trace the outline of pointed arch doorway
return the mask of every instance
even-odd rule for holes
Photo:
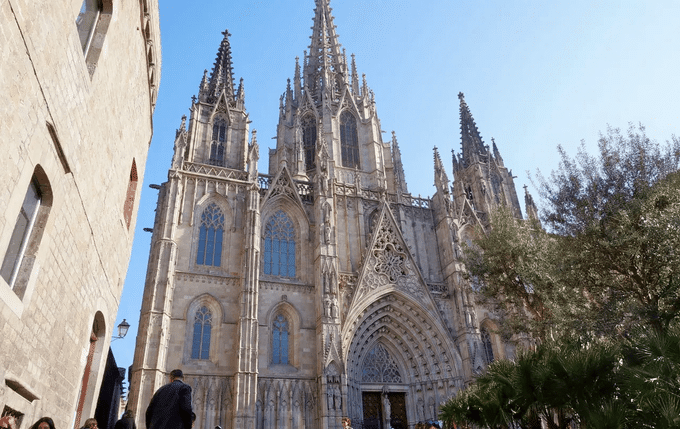
[[[365,356],[361,366],[361,397],[363,413],[363,429],[408,429],[406,406],[406,394],[408,387],[405,383],[402,373],[387,347],[378,341]]]

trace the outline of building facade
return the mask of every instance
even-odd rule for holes
[[[94,415],[112,332],[130,256],[139,197],[152,130],[152,117],[160,75],[160,38],[157,0],[62,0],[48,1],[9,0],[0,2],[0,129],[4,137],[0,146],[4,154],[0,163],[0,334],[0,411],[16,416],[20,429],[27,428],[41,416],[51,416],[59,428],[80,427],[85,419]]]
[[[317,0],[311,42],[301,64],[296,60],[292,78],[281,98],[276,148],[269,151],[268,172],[258,173],[259,148],[255,131],[250,134],[243,79],[234,81],[229,33],[225,32],[212,71],[204,74],[190,108],[190,118],[183,117],[177,132],[168,180],[160,187],[134,362],[128,406],[141,418],[155,390],[167,381],[168,371],[181,367],[193,389],[197,429],[228,428],[340,428],[342,416],[351,417],[353,427],[402,429],[438,414],[438,406],[460,390],[493,359],[514,353],[494,332],[494,317],[474,303],[473,290],[464,277],[460,245],[472,236],[475,226],[488,227],[488,212],[495,207],[507,206],[522,218],[512,177],[496,148],[484,145],[462,93],[460,99],[462,153],[453,157],[453,185],[449,180],[437,148],[433,150],[436,193],[430,200],[409,194],[396,135],[383,142],[373,94],[365,78],[360,79],[354,56],[349,61],[339,43],[328,0]]]

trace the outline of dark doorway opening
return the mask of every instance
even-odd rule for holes
[[[390,426],[394,429],[408,429],[408,424],[406,414],[405,392],[392,392],[387,394],[390,404],[390,416],[386,416],[383,404],[382,396],[381,392],[362,392],[363,412],[363,429],[390,429],[385,426],[386,418],[390,418]]]

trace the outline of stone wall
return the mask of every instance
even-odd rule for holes
[[[0,2],[0,130],[2,134],[0,168],[0,258],[11,267],[13,259],[8,253],[21,207],[32,180],[42,194],[42,205],[27,241],[15,280],[0,277],[0,407],[19,416],[23,429],[45,414],[53,417],[58,428],[73,427],[77,407],[83,419],[93,416],[111,334],[128,265],[148,148],[152,133],[152,116],[160,74],[160,41],[157,0],[103,2],[88,53],[84,55],[76,25],[82,2],[78,0],[58,0],[47,2],[11,0]],[[82,396],[80,387],[89,368],[89,376]],[[92,332],[97,339],[91,347]]]

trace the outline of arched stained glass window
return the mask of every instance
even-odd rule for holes
[[[222,166],[224,165],[224,156],[226,140],[226,133],[227,129],[226,122],[221,119],[217,119],[214,123],[213,128],[209,164],[213,165]]]
[[[491,363],[494,359],[493,349],[491,339],[490,333],[485,328],[481,328],[480,332],[483,348],[483,355],[484,359],[487,364]]]
[[[194,326],[192,346],[192,359],[209,359],[209,353],[211,336],[212,314],[207,307],[203,306],[196,312],[194,320]]]
[[[279,210],[270,218],[265,227],[264,238],[264,273],[267,274],[288,277],[295,277],[296,270],[295,237],[295,232],[292,221],[283,211]]]
[[[203,265],[220,266],[221,262],[221,257],[222,243],[225,219],[224,214],[216,204],[212,203],[205,208],[201,216],[201,223],[199,231],[199,239],[197,253],[197,265]]]
[[[280,313],[274,320],[272,331],[272,364],[289,364],[289,324],[286,318]]]
[[[381,344],[376,344],[368,353],[364,360],[362,368],[362,382],[383,383],[402,383],[402,378],[396,364],[385,347]]]
[[[344,111],[340,117],[340,131],[341,143],[342,163],[343,167],[360,168],[357,128],[357,124],[355,116],[348,111]]]
[[[315,169],[316,148],[317,132],[316,121],[314,117],[310,115],[303,117],[301,123],[303,138],[303,145],[305,153],[306,170]]]

